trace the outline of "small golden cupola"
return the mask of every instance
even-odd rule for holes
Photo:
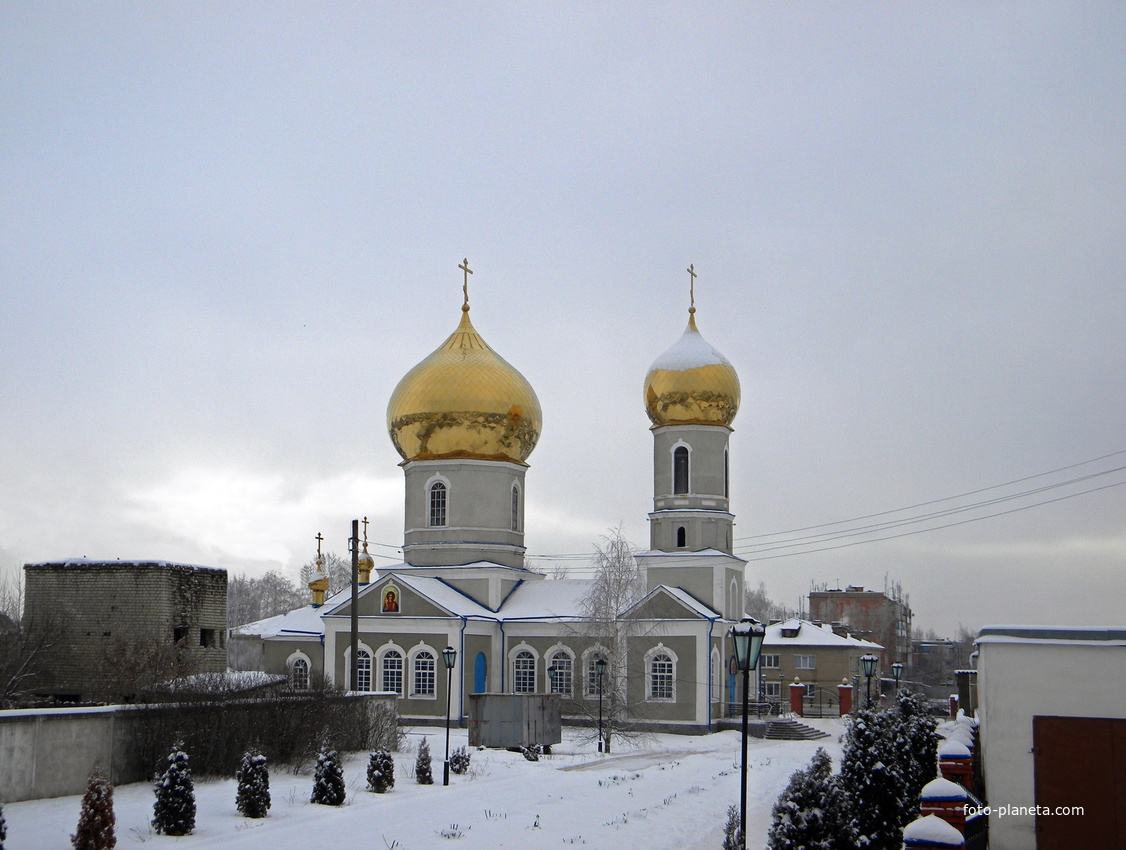
[[[730,427],[738,411],[740,400],[740,384],[737,373],[726,357],[705,341],[696,326],[693,290],[687,328],[681,338],[655,360],[646,375],[644,386],[644,400],[646,411],[654,427],[669,425],[720,425]],[[694,268],[690,267],[689,272],[694,280]]]
[[[482,339],[470,321],[467,285],[460,324],[444,343],[414,367],[400,380],[390,399],[387,412],[387,426],[392,442],[404,461],[459,458],[514,461],[523,465],[533,450],[541,432],[542,416],[539,401],[529,382]],[[467,262],[461,267],[469,277]]]

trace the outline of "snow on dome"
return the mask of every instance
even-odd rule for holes
[[[939,758],[963,758],[967,759],[971,757],[970,749],[961,742],[954,739],[948,739],[939,746],[938,753]]]
[[[968,792],[963,786],[942,777],[938,777],[924,785],[920,793],[921,799],[930,801],[943,800],[966,800]]]
[[[741,392],[738,376],[730,362],[719,352],[703,339],[696,326],[694,316],[690,316],[688,326],[681,338],[655,360],[646,375],[643,396],[647,413],[655,426],[678,424],[731,425],[738,410]]]
[[[910,847],[914,844],[924,844],[954,847],[964,847],[964,839],[958,829],[935,815],[928,815],[914,821],[906,826],[903,831],[904,846]]]

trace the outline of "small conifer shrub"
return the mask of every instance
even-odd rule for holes
[[[115,816],[113,808],[113,787],[108,778],[103,774],[99,765],[96,765],[89,776],[85,793],[83,797],[81,811],[76,834],[71,836],[72,846],[77,850],[112,850],[116,846],[115,825]]]
[[[471,755],[465,746],[455,748],[450,758],[450,769],[454,774],[463,775],[467,773],[469,769],[471,760]]]
[[[239,812],[247,818],[265,818],[271,805],[268,764],[266,756],[256,751],[249,751],[244,754],[236,776],[237,781],[236,806]]]
[[[745,845],[743,841],[740,823],[740,815],[738,807],[732,803],[727,810],[727,819],[724,828],[724,840],[720,850],[744,850]]]
[[[342,769],[339,763],[337,751],[326,744],[321,749],[318,755],[314,778],[314,784],[310,802],[322,805],[342,806],[346,798],[346,789]]]
[[[390,753],[385,750],[378,750],[370,755],[367,773],[368,789],[376,793],[384,793],[394,787],[394,761]]]
[[[182,744],[176,743],[168,756],[166,770],[154,783],[155,800],[152,827],[156,832],[172,836],[189,835],[195,828],[196,804],[188,754],[182,750]]]
[[[425,736],[420,743],[416,759],[415,770],[416,780],[418,784],[428,785],[433,784],[432,765],[432,760],[429,745]]]

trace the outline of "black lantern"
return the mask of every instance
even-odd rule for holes
[[[866,676],[867,683],[866,690],[866,707],[871,707],[871,700],[870,687],[871,679],[875,673],[878,662],[878,658],[871,654],[866,654],[860,658],[860,662],[863,674]]]
[[[604,749],[603,724],[603,678],[606,671],[607,663],[604,658],[598,657],[594,664],[596,672],[599,701],[598,752],[602,753]],[[606,745],[605,751],[609,752],[609,747]]]
[[[449,786],[450,766],[450,722],[452,687],[452,672],[456,662],[457,652],[452,646],[448,646],[442,651],[443,660],[447,670],[447,704],[446,727],[446,749],[444,767],[444,785]]]
[[[896,686],[896,691],[898,695],[900,682],[904,668],[904,664],[900,662],[896,662],[891,665]]]
[[[749,673],[757,667],[766,633],[765,625],[752,618],[746,618],[731,628],[730,635],[734,645],[736,664],[743,674],[742,758],[740,808],[740,823],[745,847],[746,827],[747,774]]]

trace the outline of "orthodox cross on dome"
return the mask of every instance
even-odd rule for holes
[[[321,549],[321,545],[324,539],[321,533],[319,531],[316,537],[317,543],[317,556],[316,563],[318,572],[323,572],[323,557]]]
[[[696,310],[694,306],[694,282],[697,275],[694,270],[694,264],[690,264],[687,270],[690,276],[690,314],[694,314]]]
[[[458,266],[458,268],[464,271],[463,291],[464,299],[462,311],[466,311],[469,309],[468,296],[468,276],[474,272],[468,267],[468,262],[467,258],[463,258],[463,263]]]
[[[367,553],[368,542],[367,535],[367,527],[369,522],[366,516],[363,519],[363,549],[364,553]]]

